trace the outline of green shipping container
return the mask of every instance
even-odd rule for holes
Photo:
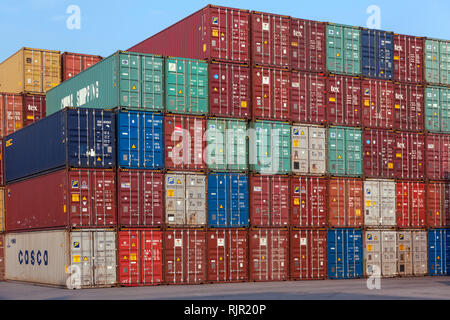
[[[178,113],[198,115],[208,115],[208,64],[202,61],[193,59],[177,58],[166,58],[166,110],[170,113]]]
[[[450,133],[450,89],[445,87],[434,87],[430,86],[425,88],[425,115],[426,119],[425,124],[427,130],[431,132],[440,133]]]
[[[290,132],[291,126],[287,123],[272,121],[256,121],[250,123],[249,138],[249,166],[251,171],[262,174],[285,174],[291,172],[291,137]]]
[[[362,176],[362,129],[343,127],[330,127],[328,131],[328,169],[330,174],[336,176]]]
[[[247,122],[243,120],[233,119],[218,119],[209,119],[207,122],[207,130],[206,139],[207,143],[206,152],[206,162],[210,171],[229,172],[243,172],[248,171]]]
[[[164,87],[163,57],[153,55],[118,51],[114,54],[80,73],[47,92],[46,101],[47,116],[53,114],[66,106],[103,109],[109,109],[121,107],[133,110],[150,111],[164,111]]]
[[[332,73],[348,75],[361,75],[361,30],[357,27],[333,24],[327,24],[327,70]]]
[[[425,78],[426,82],[430,84],[443,85],[450,85],[450,41],[427,39],[425,42]]]

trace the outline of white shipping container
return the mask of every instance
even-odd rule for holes
[[[395,181],[379,180],[366,180],[364,183],[364,206],[365,210],[364,221],[364,225],[370,227],[396,227],[396,186]]]
[[[292,173],[303,174],[324,175],[326,172],[326,129],[320,126],[306,125],[293,125],[291,130],[292,150]]]
[[[384,277],[392,277],[397,275],[397,264],[396,245],[397,233],[396,231],[376,230],[371,230],[369,231],[365,231],[364,236],[364,248],[365,274],[371,277],[374,273]]]
[[[411,231],[403,230],[397,232],[397,248],[398,270],[398,274],[402,276],[411,276],[413,273],[413,254],[412,249],[413,245],[412,240],[412,235]]]
[[[422,276],[428,274],[428,246],[427,237],[428,239],[427,231],[420,231],[416,230],[412,231],[413,249],[413,274],[416,276]]]

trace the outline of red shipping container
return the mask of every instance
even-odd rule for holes
[[[433,180],[446,180],[450,179],[450,135],[440,134],[428,134],[426,137],[426,174],[428,179]]]
[[[290,27],[290,45],[291,59],[290,64],[292,69],[313,72],[326,72],[326,23],[295,18],[291,18]]]
[[[3,139],[0,139],[0,187],[5,185],[4,175],[5,171],[4,166],[4,143]]]
[[[46,115],[46,102],[45,95],[34,95],[24,94],[23,97],[23,128],[39,120],[44,118]]]
[[[422,83],[424,79],[424,39],[418,37],[395,34],[394,37],[394,80],[405,83]]]
[[[274,175],[269,176],[265,175],[252,175],[249,180],[250,196],[250,225],[257,227],[287,227],[289,224],[290,207],[289,198],[289,191],[290,179],[288,176]]]
[[[394,126],[394,84],[389,81],[385,81],[368,79],[364,79],[362,82],[362,108],[363,106],[362,122],[364,127],[384,129],[392,129]]]
[[[207,280],[213,282],[240,282],[248,280],[248,231],[240,229],[215,229],[207,231],[207,249],[208,269]]]
[[[249,231],[249,277],[250,281],[281,281],[289,279],[289,232],[287,229],[277,228],[273,228],[269,229],[253,229]]]
[[[165,169],[182,170],[201,171],[206,169],[205,160],[203,156],[206,145],[206,141],[204,137],[206,130],[206,119],[203,117],[198,117],[182,115],[165,115]]]
[[[291,180],[291,226],[300,227],[326,227],[327,223],[327,179],[318,177],[292,177]]]
[[[135,230],[123,230],[118,232],[118,242],[119,284],[124,286],[147,285],[157,285],[163,283],[163,266],[162,262],[163,258],[163,232],[159,230],[143,229],[137,229]]]
[[[327,240],[327,230],[293,229],[290,233],[290,276],[291,280],[302,280],[323,279],[327,279],[327,257],[328,253]]]
[[[290,17],[266,13],[251,11],[251,18],[252,62],[254,65],[265,66],[290,68]]]
[[[65,81],[78,74],[88,68],[92,66],[103,59],[103,57],[94,55],[65,52],[61,56],[62,80]]]
[[[363,205],[363,181],[358,179],[330,179],[328,188],[329,190],[328,204],[328,225],[331,227],[341,228],[345,227],[356,228],[362,227],[364,218],[363,214],[364,210]]]
[[[246,66],[228,63],[209,63],[209,112],[211,116],[241,118],[245,119],[250,118],[251,112],[251,96],[250,73],[250,68]]]
[[[248,63],[250,62],[250,40],[249,11],[245,10],[209,5],[151,37],[132,47],[127,51],[196,59]]]
[[[289,107],[290,73],[288,70],[260,67],[254,67],[252,70],[253,79],[252,77],[252,118],[256,119],[268,120],[289,121]]]
[[[395,83],[394,86],[395,97],[394,110],[394,129],[404,131],[411,131],[420,132],[424,131],[424,112],[425,108],[424,103],[424,90],[423,86],[415,85],[411,85],[400,83]]]
[[[333,125],[356,126],[361,126],[361,120],[362,109],[361,104],[361,88],[362,84],[360,78],[345,76],[332,75],[327,78],[327,85],[326,89],[327,93],[327,102],[328,124]]]
[[[363,156],[364,176],[372,178],[395,178],[394,164],[396,143],[397,143],[396,137],[396,133],[392,131],[373,129],[367,129],[363,131]]]
[[[425,227],[425,183],[419,182],[397,182],[396,185],[397,217],[397,226],[400,228],[418,228]]]
[[[4,234],[0,234],[0,281],[4,281],[5,273],[5,253]]]
[[[206,279],[206,231],[197,229],[169,229],[164,232],[164,256],[165,282],[171,284],[197,284],[204,283]]]
[[[395,159],[394,163],[395,173],[395,177],[399,179],[413,179],[420,180],[425,178],[425,139],[424,134],[403,132],[397,132],[397,141],[395,151]]]
[[[110,170],[82,169],[64,169],[11,184],[7,186],[5,200],[7,213],[6,218],[6,232],[70,228],[85,228],[116,227],[116,197],[115,172]]]
[[[426,223],[428,227],[433,228],[445,228],[450,227],[450,184],[447,182],[431,182],[426,184],[426,204],[427,210]]]
[[[164,173],[146,170],[131,170],[121,169],[117,171],[118,189],[118,224],[122,227],[159,227],[163,226],[164,214]]]
[[[24,100],[23,95],[17,94],[2,93],[0,96],[0,129],[1,137],[5,137],[5,136],[15,132],[23,127],[23,119],[24,121],[23,112]]]
[[[317,74],[291,71],[290,88],[290,120],[294,122],[305,123],[320,124],[324,125],[327,121],[326,102],[326,77],[321,74]]]

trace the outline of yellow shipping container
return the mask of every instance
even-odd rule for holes
[[[0,64],[0,92],[17,93],[45,94],[47,91],[61,83],[61,51],[56,51],[39,49],[23,48]]]
[[[0,189],[0,233],[6,232],[5,231],[6,224],[5,215],[5,188],[3,187],[1,188]]]

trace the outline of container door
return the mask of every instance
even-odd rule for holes
[[[44,93],[55,87],[60,84],[61,80],[61,61],[59,52],[54,52],[42,51],[42,75],[43,93]]]
[[[24,88],[26,92],[33,93],[44,93],[44,87],[42,81],[42,70],[43,66],[42,55],[40,50],[27,49],[23,50],[24,68]]]
[[[208,232],[207,240],[208,252],[208,280],[216,282],[224,281],[228,280],[227,275],[227,262],[226,260],[227,256],[226,249],[225,245],[227,244],[225,237],[225,230],[213,230]]]
[[[164,232],[164,248],[165,268],[164,266],[165,274],[165,281],[169,283],[180,283],[184,282],[185,274],[185,250],[184,248],[185,244],[184,230],[169,230]]]
[[[181,174],[167,174],[165,178],[166,198],[165,202],[166,206],[166,223],[169,225],[184,225],[187,223],[185,214],[186,212],[185,203],[186,205],[186,187],[185,180],[186,176]]]
[[[149,114],[142,114],[141,123],[142,130],[141,145],[140,149],[142,153],[141,157],[141,167],[147,169],[164,169],[164,116],[160,115]]]
[[[141,56],[137,54],[121,53],[119,56],[119,85],[120,89],[119,93],[120,97],[120,106],[127,107],[137,109],[142,109],[142,93],[141,95],[142,90],[141,86],[142,78],[141,69],[142,71],[142,65]]]
[[[380,200],[380,192],[379,194],[380,183],[377,181],[364,181],[364,207],[365,211],[364,220],[364,225],[369,226],[381,226],[381,208],[382,204]]]
[[[206,160],[209,170],[220,170],[224,171],[227,167],[227,147],[228,145],[226,139],[226,124],[224,120],[212,119],[207,121],[207,149]]]
[[[163,62],[163,58],[158,56],[146,55],[142,55],[142,72],[142,103],[141,110],[152,111],[164,111],[164,83]]]
[[[118,233],[119,241],[118,259],[119,265],[119,285],[132,285],[141,283],[141,250],[139,238],[139,231],[121,231]]]
[[[247,124],[243,121],[233,120],[227,121],[226,143],[225,147],[226,153],[226,159],[227,169],[233,171],[237,171],[242,172],[248,170],[248,165],[247,160],[248,156],[247,145]]]
[[[227,176],[227,181],[226,190],[228,198],[227,201],[227,207],[229,208],[227,214],[227,226],[232,227],[247,227],[249,224],[249,185],[248,176],[239,174],[234,175]]]
[[[381,208],[380,225],[385,226],[396,226],[396,189],[395,182],[391,181],[381,181],[380,184],[381,195],[380,198]]]
[[[142,207],[143,209],[140,224],[144,226],[160,226],[163,224],[164,214],[164,197],[163,193],[164,187],[164,174],[160,173],[156,173],[147,171],[142,171],[142,180],[141,187],[142,193],[143,203]]]
[[[426,231],[412,231],[412,235],[413,267],[413,274],[417,276],[422,276],[427,274],[428,268],[427,260],[428,256],[427,245],[427,235]]]
[[[377,275],[381,275],[382,265],[382,245],[381,247],[382,240],[381,231],[365,231],[365,245],[364,256],[366,269],[365,270],[365,275],[368,276]]]
[[[277,228],[270,230],[270,261],[270,280],[275,281],[279,281],[288,280],[289,276],[289,268],[288,270],[289,258],[288,231]]]
[[[94,211],[93,219],[92,223],[96,226],[107,227],[114,227],[116,223],[116,183],[115,185],[116,177],[115,172],[111,171],[96,170],[94,171],[89,171],[91,178],[91,190],[94,190],[92,197],[93,204],[92,207]]]
[[[229,281],[247,281],[248,279],[247,270],[248,272],[248,234],[246,230],[227,230],[227,259],[228,267],[227,265],[228,274],[227,274]]]
[[[4,134],[5,136],[13,133],[22,128],[24,119],[23,112],[24,100],[24,96],[20,95],[6,94],[4,96],[4,126],[5,130]]]
[[[344,230],[328,230],[328,275],[330,279],[343,279],[345,276],[345,271],[344,267],[345,259],[345,243]]]
[[[189,283],[196,284],[204,282],[206,277],[206,264],[205,266],[206,259],[205,255],[206,251],[206,234],[204,231],[192,230],[185,230],[184,233],[184,238],[186,246],[184,249],[185,267],[185,271],[184,282]]]
[[[271,280],[270,273],[270,239],[269,230],[262,230],[258,230],[250,231],[250,252],[249,250],[250,258],[250,280],[255,281],[266,281]]]
[[[142,130],[141,114],[136,112],[121,112],[117,114],[118,132],[117,134],[118,138],[118,146],[119,166],[125,168],[140,168],[143,162],[141,158],[142,136],[141,134]]]
[[[206,176],[202,175],[186,175],[186,192],[185,196],[186,202],[186,224],[191,225],[206,225]]]
[[[162,252],[163,248],[163,231],[147,230],[142,230],[141,233],[141,239],[142,257],[141,255],[142,267],[141,271],[142,277],[142,284],[149,284],[153,285],[162,283],[163,279],[163,256]]]
[[[397,270],[399,275],[408,276],[413,275],[413,250],[412,235],[411,231],[397,231],[397,252],[398,266]]]
[[[111,231],[94,231],[94,280],[96,286],[103,286],[112,285],[116,284],[116,236],[115,232]]]
[[[81,286],[86,287],[91,287],[95,286],[94,273],[94,249],[94,233],[90,231],[78,231],[74,232],[71,232],[70,243],[71,265],[80,269],[76,271],[80,276],[80,282]]]
[[[309,136],[309,128],[305,126],[293,126],[291,131],[292,149],[292,171],[295,173],[301,173],[305,174],[309,173],[309,167],[310,163],[309,156],[310,155],[309,144],[310,139]]]
[[[24,95],[23,118],[23,127],[27,126],[43,118],[46,116],[46,105],[45,96],[41,95]]]
[[[397,232],[383,231],[382,234],[382,275],[388,277],[392,277],[397,275]]]
[[[207,186],[208,186],[208,222],[210,227],[216,227],[220,226],[224,227],[228,226],[227,221],[228,221],[227,216],[228,216],[227,212],[228,208],[227,203],[228,196],[227,195],[227,179],[225,174],[209,174]]]
[[[68,178],[69,196],[68,194],[69,202],[70,225],[73,227],[88,227],[95,226],[97,222],[96,219],[96,208],[93,207],[97,204],[93,200],[96,195],[96,184],[92,182],[93,176],[88,170],[74,170],[68,172]]]

